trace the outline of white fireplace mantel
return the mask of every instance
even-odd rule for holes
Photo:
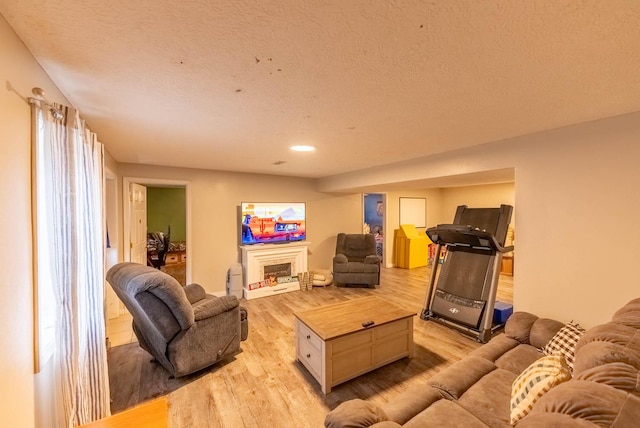
[[[268,244],[246,245],[240,246],[242,253],[243,278],[244,296],[247,300],[256,298],[269,296],[280,293],[299,290],[299,284],[297,281],[279,284],[272,286],[249,290],[249,284],[255,283],[264,280],[264,267],[276,264],[285,263],[291,263],[291,275],[294,276],[301,272],[307,271],[307,257],[309,241],[299,241],[282,244]]]

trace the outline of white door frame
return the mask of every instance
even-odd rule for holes
[[[135,183],[147,186],[160,185],[181,187],[185,187],[186,205],[186,237],[187,241],[186,252],[187,259],[186,264],[186,284],[192,283],[191,256],[192,239],[191,198],[191,182],[186,180],[178,180],[134,177],[123,177],[123,191],[122,189],[123,201],[123,261],[130,261],[131,252],[130,251],[130,217],[129,219],[130,205],[129,189],[131,183]]]
[[[119,235],[118,214],[120,205],[117,190],[117,175],[107,166],[105,166],[105,224],[109,233],[110,243],[110,248],[105,248],[105,274],[113,266],[118,263],[119,257]],[[107,320],[117,318],[124,309],[124,306],[111,287],[105,279],[105,290],[106,312],[105,317]],[[107,321],[107,337],[109,332],[108,327],[109,323]]]

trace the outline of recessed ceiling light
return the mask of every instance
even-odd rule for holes
[[[296,151],[303,152],[307,152],[314,151],[315,149],[315,147],[306,145],[296,145],[291,147],[291,150]]]

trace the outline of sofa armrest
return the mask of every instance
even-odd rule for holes
[[[365,257],[364,262],[366,264],[380,264],[380,260],[379,256],[375,255],[369,255]]]
[[[196,283],[192,283],[185,286],[184,288],[187,298],[192,305],[197,302],[205,298],[206,296],[206,291],[201,285]]]
[[[556,320],[544,318],[539,318],[533,325],[531,329],[530,340],[531,345],[541,349],[545,347],[547,344],[554,336],[565,324]]]
[[[365,428],[380,422],[388,421],[387,416],[381,408],[370,402],[360,399],[353,399],[340,404],[327,415],[324,422],[325,428]]]
[[[209,295],[204,299],[200,300],[193,305],[194,316],[196,322],[208,318],[215,316],[233,309],[239,306],[239,302],[236,296],[226,296],[218,297]]]
[[[338,255],[337,253],[333,259],[333,260],[335,263],[344,264],[348,263],[348,259],[346,256],[346,255],[339,253]]]
[[[506,336],[516,340],[523,344],[530,344],[529,340],[530,338],[531,327],[538,318],[536,315],[526,312],[522,312],[518,311],[513,313],[508,319],[506,323],[504,332]]]
[[[543,348],[553,337],[560,329],[564,324],[555,320],[544,318],[538,318],[537,316],[527,312],[515,312],[507,321],[505,327],[505,335],[518,341],[523,344],[528,344],[538,348]]]

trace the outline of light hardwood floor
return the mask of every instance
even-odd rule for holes
[[[134,345],[125,345],[110,351],[110,372],[113,407],[126,408],[156,396],[167,394],[169,406],[169,426],[174,427],[321,427],[326,413],[344,401],[359,397],[381,405],[396,396],[410,385],[423,382],[443,368],[457,361],[480,345],[472,339],[435,322],[425,322],[417,316],[414,320],[414,358],[400,360],[335,387],[325,396],[317,383],[300,363],[295,362],[294,312],[300,310],[361,297],[375,295],[418,314],[422,311],[429,274],[429,267],[412,269],[383,269],[379,289],[329,287],[283,294],[271,297],[241,302],[249,311],[249,337],[242,345],[243,352],[209,370],[184,379],[167,380],[167,371],[148,361],[150,357]],[[513,281],[511,277],[501,276],[497,299],[511,304]]]

